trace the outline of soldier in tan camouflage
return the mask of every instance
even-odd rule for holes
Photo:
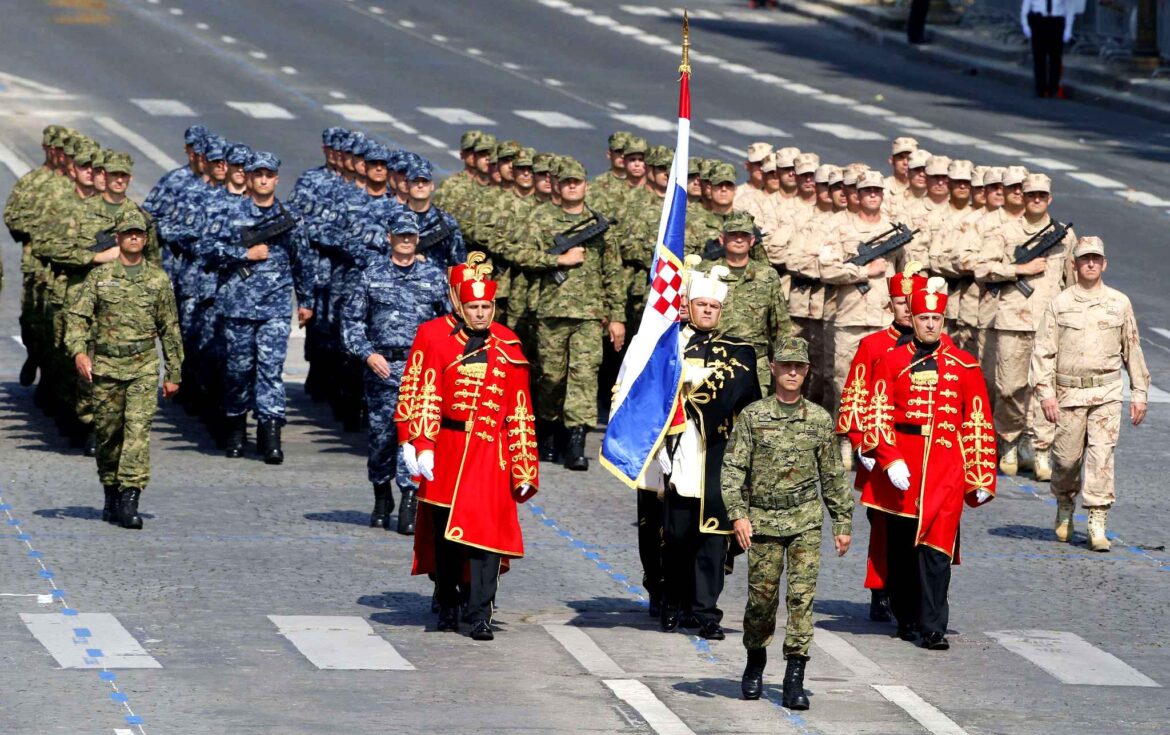
[[[165,370],[163,396],[170,399],[179,389],[183,351],[174,295],[166,272],[143,257],[148,224],[139,210],[130,208],[121,211],[114,225],[118,247],[118,259],[90,270],[68,311],[65,345],[79,376],[94,385],[97,470],[105,492],[104,520],[140,530],[143,521],[138,514],[138,500],[150,477],[149,446],[151,424],[156,410],[160,367],[155,348],[156,339],[161,341]]]
[[[1146,416],[1150,376],[1144,358],[1132,305],[1124,294],[1103,284],[1101,277],[1107,267],[1103,242],[1097,237],[1082,237],[1073,249],[1076,284],[1057,295],[1048,305],[1041,318],[1031,359],[1029,381],[1047,419],[1056,426],[1052,452],[1053,475],[1051,489],[1058,502],[1055,526],[1056,538],[1063,543],[1071,540],[1076,497],[1079,492],[1088,515],[1089,546],[1095,551],[1109,551],[1111,544],[1106,535],[1107,514],[1114,501],[1114,454],[1120,431],[1122,408],[1122,367],[1128,372],[1131,386],[1130,422],[1137,427]]]
[[[787,560],[787,623],[783,650],[787,663],[782,704],[789,709],[807,709],[810,704],[802,686],[813,635],[812,608],[820,564],[821,530],[825,513],[820,500],[828,507],[837,554],[844,555],[850,546],[853,500],[837,448],[832,419],[824,409],[801,397],[809,366],[807,342],[801,338],[787,338],[775,353],[771,367],[776,385],[774,394],[746,407],[735,424],[723,464],[720,488],[736,542],[748,553],[748,599],[744,616],[744,643],[749,658],[740,684],[745,699],[760,698],[767,648],[773,638],[781,577]]]
[[[764,142],[755,142],[748,146],[744,165],[747,176],[747,180],[736,188],[733,205],[737,209],[748,211],[762,228],[761,219],[764,219],[764,210],[767,205],[767,193],[765,187],[764,162],[771,157],[773,149],[771,144]]]

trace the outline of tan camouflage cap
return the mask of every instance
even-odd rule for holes
[[[1041,173],[1034,174],[1029,174],[1025,179],[1023,183],[1023,192],[1026,193],[1038,191],[1051,194],[1052,186],[1051,177]]]
[[[983,165],[973,167],[971,181],[972,187],[984,187],[984,175],[990,167]]]
[[[892,144],[892,155],[898,155],[902,153],[911,153],[919,148],[919,143],[915,138],[909,137],[896,137]]]
[[[991,185],[1002,184],[1007,169],[1003,167],[991,166],[986,169],[983,175],[983,185],[987,186]]]
[[[470,130],[463,133],[460,139],[460,150],[473,150],[477,143],[484,133],[480,130]]]
[[[875,188],[884,189],[884,179],[881,173],[875,170],[870,169],[858,174],[857,178],[856,185],[859,190],[865,188]]]
[[[1002,177],[1002,182],[1005,187],[1023,184],[1028,176],[1028,170],[1021,166],[1008,166],[1005,170]]]
[[[794,167],[796,157],[802,153],[798,148],[789,146],[781,148],[775,151],[776,160],[778,169],[790,168]]]
[[[925,167],[933,156],[929,151],[920,148],[911,152],[909,158],[909,169]]]
[[[740,232],[749,233],[753,233],[755,228],[754,220],[748,212],[741,210],[733,210],[724,220],[721,228],[721,232],[726,233]]]
[[[808,341],[801,337],[789,337],[784,339],[777,349],[772,359],[774,363],[790,362],[809,364],[808,347]]]
[[[726,162],[718,161],[710,167],[708,179],[712,185],[717,185],[723,183],[736,183],[737,175],[735,167],[731,164]]]
[[[856,186],[860,175],[869,169],[868,165],[859,162],[855,162],[848,165],[844,168],[843,179],[843,183],[847,186]]]
[[[136,207],[129,207],[124,209],[120,212],[115,220],[115,231],[119,233],[134,230],[147,231],[147,223],[145,218],[141,211]]]
[[[844,181],[844,170],[836,166],[831,166],[826,183],[830,186],[834,186],[838,184],[842,184]]]
[[[952,162],[950,158],[945,156],[933,156],[926,162],[926,174],[932,176],[947,176],[950,164]]]
[[[761,163],[761,170],[765,173],[775,172],[777,168],[776,154],[772,151]]]
[[[839,181],[841,176],[841,169],[831,164],[822,164],[815,169],[814,176],[814,182],[818,184],[823,184],[828,185],[832,176],[836,173]]]
[[[820,163],[819,155],[809,152],[803,152],[794,159],[794,168],[797,175],[814,174]]]
[[[1103,242],[1101,238],[1096,236],[1083,236],[1078,239],[1073,251],[1074,258],[1078,258],[1086,255],[1095,254],[1105,257],[1105,251]]]
[[[761,163],[767,156],[773,152],[773,147],[770,143],[762,142],[754,142],[747,147],[747,161],[751,163]]]
[[[947,171],[948,178],[952,181],[963,181],[972,182],[973,179],[974,169],[972,162],[967,160],[954,160],[949,165]]]

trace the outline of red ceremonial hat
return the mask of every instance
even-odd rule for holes
[[[459,298],[460,304],[466,304],[473,301],[489,301],[494,300],[497,289],[497,283],[492,280],[480,278],[470,278],[459,284]]]
[[[914,291],[910,300],[910,308],[912,315],[917,315],[930,313],[937,314],[944,314],[948,300],[946,279],[936,276],[928,279],[924,288]]]
[[[888,279],[889,292],[890,298],[903,296],[908,297],[914,292],[925,288],[927,283],[927,277],[921,273],[923,266],[916,261],[910,261],[901,273],[897,273]]]
[[[475,251],[468,255],[467,262],[455,265],[448,268],[448,278],[451,288],[458,290],[461,284],[469,278],[476,276],[480,269],[486,266],[486,256],[483,252]],[[488,267],[485,275],[490,272],[490,267]]]

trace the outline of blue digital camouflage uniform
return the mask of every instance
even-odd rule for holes
[[[174,204],[180,193],[198,179],[192,168],[188,165],[174,169],[163,176],[150,191],[142,206],[155,219],[156,225],[161,228],[166,212],[174,213]],[[175,277],[175,266],[174,255],[160,229],[159,234],[164,269],[174,282]],[[186,130],[184,136],[185,145],[195,147],[210,133],[203,125],[193,125]]]
[[[367,478],[373,484],[385,483],[393,476],[400,487],[411,487],[412,481],[401,459],[393,416],[397,405],[398,391],[408,352],[418,326],[424,322],[449,312],[445,272],[433,263],[420,260],[405,268],[391,262],[386,230],[383,225],[371,224],[364,229],[362,241],[371,249],[368,265],[355,273],[354,281],[342,306],[342,336],[345,349],[364,364],[367,358],[376,352],[389,362],[390,376],[382,379],[366,365],[363,378],[364,392],[369,414]],[[417,224],[402,225],[395,222],[395,229],[401,233],[417,228]],[[409,213],[401,219],[414,219]]]
[[[467,252],[463,240],[462,234],[455,219],[448,213],[434,206],[429,206],[422,212],[414,212],[419,220],[419,252],[429,261],[440,267],[445,272],[449,267],[466,261]],[[433,181],[433,167],[429,162],[417,156],[407,169],[405,175],[409,183],[418,180]],[[426,242],[437,237],[433,243]]]

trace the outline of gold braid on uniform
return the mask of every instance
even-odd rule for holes
[[[536,451],[537,443],[534,427],[535,417],[530,411],[525,393],[517,390],[516,397],[516,406],[512,414],[505,419],[508,441],[507,447],[513,458],[512,476],[517,485],[530,484],[536,479],[538,459]]]
[[[411,440],[421,436],[433,441],[437,440],[440,425],[441,413],[441,399],[436,388],[436,373],[433,368],[426,371],[416,393],[417,397],[414,409],[411,414],[408,434]]]
[[[981,397],[974,397],[969,418],[962,423],[959,438],[964,460],[964,480],[968,487],[975,490],[988,488],[994,484],[996,469],[996,443],[993,425],[987,419]]]
[[[886,380],[882,379],[876,382],[868,408],[868,415],[862,418],[865,429],[863,434],[862,447],[863,452],[873,451],[882,441],[891,446],[896,444],[893,429],[892,414],[893,408],[887,392]]]
[[[846,434],[852,429],[863,432],[865,428],[864,421],[867,406],[869,399],[869,391],[866,385],[866,369],[864,364],[859,364],[852,378],[846,386],[841,398],[841,404],[835,433]]]
[[[402,376],[398,396],[399,396],[393,420],[397,422],[409,421],[414,413],[419,381],[422,370],[423,355],[421,351],[415,351]]]

